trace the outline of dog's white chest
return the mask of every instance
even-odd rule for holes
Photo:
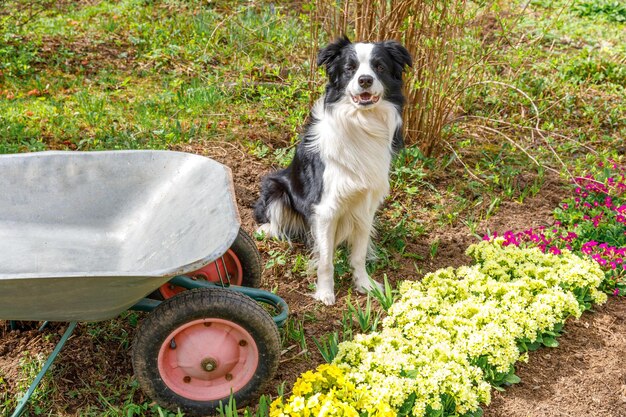
[[[388,190],[388,176],[392,156],[391,145],[394,133],[401,123],[397,110],[392,106],[382,104],[375,109],[367,111],[358,111],[349,103],[335,107],[332,113],[323,113],[315,127],[317,135],[317,146],[325,166],[324,179],[324,190],[329,192],[333,188],[341,194],[362,193],[371,190],[377,194],[382,191],[385,195]]]

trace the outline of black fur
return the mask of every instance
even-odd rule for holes
[[[312,139],[307,133],[309,129],[305,129],[305,133],[297,146],[293,160],[287,168],[270,174],[263,178],[261,185],[261,195],[254,208],[255,221],[260,224],[270,222],[267,213],[267,208],[272,201],[282,201],[284,205],[289,207],[302,218],[305,224],[309,225],[313,206],[320,201],[323,188],[323,177],[324,165],[318,153],[307,149]],[[309,124],[316,122],[312,119]]]

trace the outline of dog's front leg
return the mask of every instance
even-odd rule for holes
[[[371,280],[366,270],[366,261],[369,248],[372,224],[370,223],[366,225],[361,225],[355,228],[350,238],[350,262],[353,269],[353,279],[356,290],[360,293],[365,293],[372,289],[373,285],[381,285]]]
[[[331,215],[318,215],[313,230],[316,248],[318,253],[317,278],[316,291],[314,294],[314,298],[327,305],[332,305],[335,303],[334,284],[334,259],[335,237],[337,225],[337,220]]]

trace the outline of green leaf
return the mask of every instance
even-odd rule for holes
[[[398,412],[398,417],[402,417],[407,416],[410,414],[414,404],[417,397],[416,392],[412,392],[400,408]]]
[[[543,340],[543,344],[548,347],[555,347],[559,346],[559,344],[557,340],[555,338],[551,337],[544,337]]]
[[[520,378],[516,375],[513,373],[509,373],[511,374],[506,375],[504,379],[503,380],[504,383],[511,384],[516,384],[520,382],[521,382],[521,378]]]
[[[484,412],[483,413],[483,409],[480,407],[476,408],[478,409],[472,411],[465,414],[464,417],[482,417]]]

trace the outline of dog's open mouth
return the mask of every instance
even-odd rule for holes
[[[361,105],[367,105],[374,104],[378,102],[380,98],[380,96],[376,96],[366,92],[364,93],[360,93],[362,94],[352,96],[352,99],[354,103]]]

